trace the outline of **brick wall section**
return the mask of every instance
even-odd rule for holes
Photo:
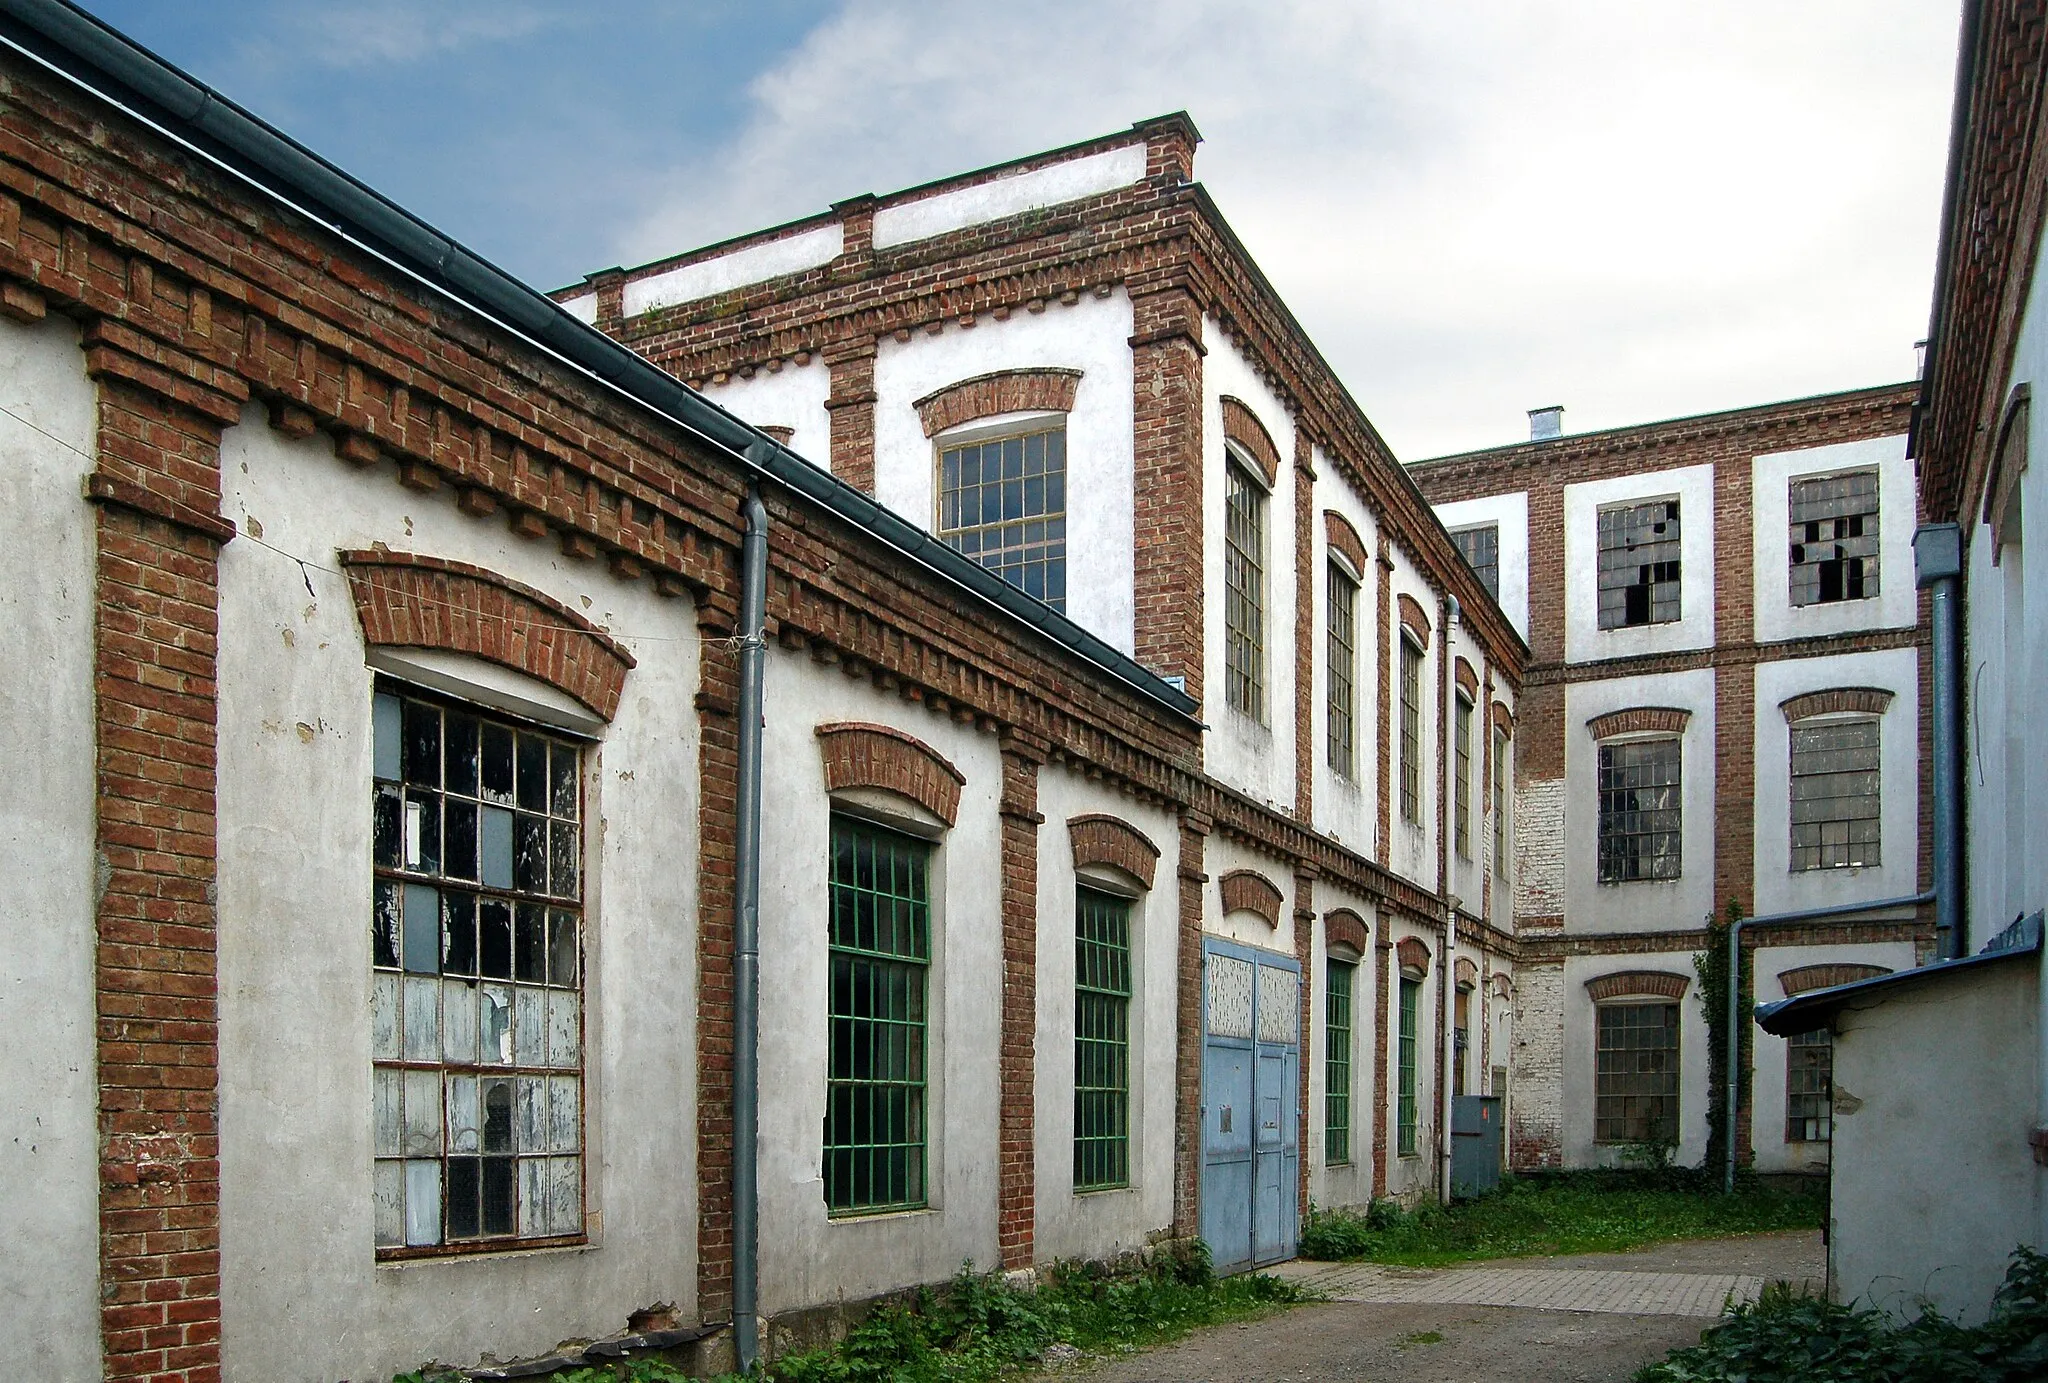
[[[1298,820],[1314,822],[1314,768],[1322,751],[1316,737],[1314,716],[1317,570],[1314,516],[1314,445],[1306,430],[1296,427],[1294,453],[1295,538],[1294,745],[1296,762],[1294,811]]]
[[[1269,486],[1277,484],[1281,460],[1279,451],[1271,436],[1250,408],[1234,397],[1224,395],[1220,401],[1222,427],[1226,438],[1237,445],[1243,454],[1253,461]]]
[[[1281,917],[1284,897],[1280,889],[1262,875],[1250,870],[1234,870],[1223,875],[1219,881],[1222,912],[1226,914],[1243,911],[1252,913],[1276,928]]]
[[[615,713],[627,673],[636,663],[630,652],[572,609],[529,587],[468,564],[419,555],[364,550],[340,554],[368,645],[420,647],[476,656],[527,675],[560,689],[608,721]]]
[[[102,502],[98,514],[96,669],[98,849],[102,872],[96,959],[102,1332],[105,1378],[170,1383],[210,1383],[220,1377],[216,871],[216,676],[220,532],[200,532],[117,502]],[[197,416],[112,378],[102,377],[99,410],[100,472],[162,502],[218,518],[220,419]]]
[[[1147,890],[1153,886],[1160,850],[1134,827],[1116,817],[1100,814],[1088,814],[1069,818],[1068,826],[1075,867],[1106,866],[1120,870],[1138,880]]]
[[[1199,700],[1203,698],[1203,391],[1201,314],[1191,295],[1177,287],[1142,293],[1133,288],[1134,453],[1134,553],[1135,659],[1162,676],[1185,676],[1187,693]]]
[[[1039,999],[1037,986],[1038,836],[1043,817],[1037,810],[1037,781],[1043,752],[1014,742],[1003,749],[1001,800],[1001,898],[1003,961],[1000,1074],[1001,1090],[998,1227],[1000,1260],[1006,1270],[1029,1266],[1035,1258],[1035,1034]]]
[[[1516,969],[1514,1027],[1516,1045],[1511,1060],[1510,1166],[1518,1169],[1553,1168],[1562,1165],[1562,1088],[1564,1003],[1564,965],[1559,961],[1532,963],[1525,957]]]
[[[1200,1233],[1200,1175],[1203,1152],[1201,1093],[1202,1035],[1204,1031],[1202,928],[1206,874],[1204,870],[1205,840],[1215,825],[1205,814],[1182,812],[1176,873],[1179,892],[1177,951],[1175,1167],[1174,1232],[1184,1238]]]
[[[965,776],[940,754],[912,736],[891,727],[858,722],[839,722],[816,726],[828,792],[851,788],[874,788],[893,792],[914,801],[950,826],[955,822]]]
[[[1637,707],[1612,712],[1592,718],[1586,724],[1595,741],[1626,734],[1648,733],[1681,734],[1689,721],[1692,712],[1681,708],[1655,707]]]
[[[1585,987],[1590,998],[1596,1001],[1622,997],[1648,996],[1681,999],[1690,983],[1689,977],[1677,973],[1654,971],[1625,971],[1602,976],[1586,982]]]
[[[1315,881],[1312,873],[1297,873],[1294,878],[1294,952],[1299,968],[1297,1031],[1299,1041],[1297,1067],[1297,1215],[1305,1218],[1310,1209],[1311,1123],[1314,1113],[1310,1098],[1312,1058],[1317,1046],[1313,1025],[1312,994],[1322,980],[1322,969],[1315,951]]]
[[[1071,412],[1082,374],[1079,370],[1053,368],[994,372],[950,385],[914,401],[926,437],[974,420],[1001,414],[1031,411]]]
[[[830,467],[834,475],[872,496],[875,486],[875,342],[871,339],[846,342],[825,353],[830,379],[827,401]]]
[[[1887,690],[1871,688],[1844,688],[1809,693],[1792,697],[1780,703],[1780,709],[1788,723],[1823,715],[1849,713],[1879,716],[1884,715],[1895,695]]]
[[[1393,943],[1386,939],[1386,925],[1383,913],[1379,939],[1373,949],[1373,980],[1378,1020],[1374,1046],[1372,1102],[1372,1200],[1383,1199],[1388,1193],[1389,1103],[1390,1064],[1395,1058],[1395,986],[1398,972],[1393,953]]]
[[[732,1306],[733,1205],[734,912],[736,900],[737,802],[732,792],[705,790],[699,794],[697,1089],[698,1318],[705,1323],[730,1321]],[[724,641],[737,623],[733,609],[708,604],[700,608],[701,655],[699,689],[695,702],[699,715],[699,771],[704,785],[738,782],[738,702],[740,681],[738,651]]]
[[[1378,772],[1375,859],[1384,866],[1390,861],[1391,825],[1392,766],[1399,742],[1398,708],[1394,703],[1392,684],[1393,661],[1399,647],[1399,633],[1393,626],[1391,582],[1394,568],[1390,545],[1383,534],[1377,543],[1376,630],[1373,653],[1377,672],[1377,742],[1381,747],[1376,755]]]

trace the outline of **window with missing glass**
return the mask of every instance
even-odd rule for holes
[[[1129,1013],[1132,989],[1130,937],[1131,905],[1125,900],[1082,887],[1076,891],[1075,1065],[1073,1178],[1076,1191],[1111,1189],[1129,1185]]]
[[[1326,612],[1327,762],[1330,769],[1347,778],[1355,776],[1355,727],[1356,605],[1360,585],[1343,566],[1331,561],[1326,572]]]
[[[1679,1097],[1679,1006],[1673,1002],[1606,1003],[1596,1007],[1595,1136],[1597,1142],[1674,1144],[1678,1141]]]
[[[1000,576],[1006,582],[1064,612],[1066,607],[1066,476],[1064,419],[1011,435],[940,444],[939,535],[942,541]]]
[[[1421,982],[1403,976],[1399,983],[1398,1006],[1397,1096],[1397,1155],[1411,1156],[1417,1153],[1419,1112],[1418,1093],[1418,1028]]]
[[[1597,626],[1603,630],[1677,621],[1681,615],[1680,582],[1680,505],[1676,499],[1602,508],[1597,515]]]
[[[1264,720],[1266,492],[1252,479],[1250,473],[1233,459],[1226,467],[1225,578],[1226,692],[1229,707],[1257,719]]]
[[[373,894],[371,1016],[374,1231],[379,1254],[501,1247],[583,1235],[582,932],[582,747],[560,736],[392,684],[380,684],[373,703]]]
[[[1678,879],[1682,871],[1681,740],[1670,738],[1600,743],[1598,763],[1598,870],[1601,883]]]
[[[1420,823],[1421,777],[1421,674],[1423,653],[1415,644],[1404,637],[1399,640],[1399,799],[1401,820],[1413,824]]]
[[[1791,869],[1797,871],[1870,866],[1881,863],[1881,723],[1874,718],[1835,721],[1802,721],[1791,725],[1790,791]]]
[[[1472,748],[1473,704],[1461,695],[1455,698],[1454,723],[1454,848],[1459,859],[1472,859]]]
[[[1499,525],[1490,524],[1455,530],[1450,535],[1467,564],[1471,567],[1487,591],[1497,599],[1499,595]]]
[[[1326,1165],[1342,1165],[1351,1161],[1351,1083],[1353,1028],[1353,997],[1357,964],[1332,957],[1326,964],[1325,1089],[1324,1149]]]
[[[836,814],[831,818],[828,943],[828,1068],[823,1157],[824,1196],[831,1214],[851,1214],[919,1207],[926,1203],[926,1036],[930,952],[929,843],[855,818]]]
[[[1794,1035],[1787,1039],[1787,1116],[1785,1137],[1787,1142],[1828,1142],[1831,1137],[1831,1086],[1832,1034],[1827,1028]]]
[[[1793,480],[1789,491],[1790,565],[1790,600],[1795,607],[1876,597],[1879,592],[1878,542],[1879,534],[1879,489],[1876,471],[1860,471],[1846,474]]]

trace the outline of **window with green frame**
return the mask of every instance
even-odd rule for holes
[[[1122,899],[1081,887],[1076,892],[1076,944],[1074,1138],[1073,1182],[1078,1192],[1127,1186],[1129,1182],[1129,1010],[1131,993],[1130,904]]]
[[[1325,1164],[1342,1165],[1351,1161],[1351,1057],[1353,1034],[1352,1011],[1356,964],[1332,957],[1326,965],[1325,1116]]]
[[[829,953],[829,1059],[822,1174],[828,1209],[836,1215],[918,1207],[926,1204],[926,1026],[930,945],[928,876],[930,847],[927,843],[851,817],[835,815],[831,822]]]
[[[1421,982],[1402,977],[1399,987],[1397,1154],[1410,1157],[1417,1153],[1418,1133],[1417,1063],[1418,1047],[1417,1028]]]

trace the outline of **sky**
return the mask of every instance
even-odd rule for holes
[[[1959,17],[1957,0],[1036,0],[326,0],[85,0],[87,8],[530,283],[546,289],[813,213],[859,192],[884,193],[1187,110],[1204,135],[1195,171],[1312,339],[1404,461],[1525,438],[1525,409],[1561,403],[1569,433],[1909,379],[1928,318]]]

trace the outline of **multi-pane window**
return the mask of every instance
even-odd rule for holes
[[[582,1235],[581,749],[564,739],[394,687],[380,687],[373,702],[373,898],[372,935],[373,1180],[375,1241],[380,1250],[493,1246]]]
[[[1421,983],[1404,976],[1399,983],[1397,1075],[1397,1151],[1399,1155],[1415,1155],[1418,1143],[1418,1098],[1417,1093],[1418,1023]]]
[[[927,989],[930,954],[929,846],[924,842],[853,818],[835,815],[831,822],[828,1015],[829,1047],[823,1158],[824,1193],[830,1212],[853,1213],[922,1206],[926,1199],[926,1057]]]
[[[1504,731],[1496,728],[1493,735],[1492,749],[1493,872],[1496,879],[1504,879],[1507,872],[1508,815],[1507,810],[1507,785],[1509,739]]]
[[[1399,791],[1401,819],[1406,822],[1419,823],[1421,819],[1421,670],[1423,658],[1422,651],[1405,637],[1399,640],[1399,747]]]
[[[1330,768],[1347,778],[1355,774],[1355,689],[1356,603],[1360,585],[1344,568],[1333,562],[1328,565],[1326,589],[1327,762]]]
[[[1831,1139],[1831,1091],[1832,1033],[1823,1027],[1815,1031],[1793,1035],[1787,1039],[1787,1118],[1785,1139],[1789,1142],[1825,1142]]]
[[[1353,1031],[1353,994],[1357,966],[1352,962],[1331,958],[1326,965],[1325,1085],[1325,1160],[1328,1165],[1341,1165],[1351,1161],[1351,1066]]]
[[[1598,839],[1599,880],[1604,883],[1678,879],[1681,872],[1681,741],[1674,738],[1603,743],[1599,747],[1598,776],[1599,808]]]
[[[1257,718],[1264,718],[1265,590],[1265,492],[1235,460],[1226,467],[1225,576],[1226,693],[1229,707]]]
[[[1796,606],[1862,599],[1879,594],[1878,540],[1879,536],[1878,475],[1874,470],[1792,481],[1789,496],[1790,560],[1790,600]]]
[[[1074,1115],[1075,1127],[1073,1178],[1076,1191],[1122,1187],[1129,1183],[1129,1011],[1131,995],[1130,903],[1087,889],[1076,890],[1076,955]]]
[[[1597,514],[1598,543],[1597,574],[1598,628],[1607,629],[1671,622],[1680,619],[1680,509],[1678,500],[1660,500],[1602,509]]]
[[[1017,587],[1063,612],[1066,607],[1066,484],[1065,430],[1063,422],[1021,434],[941,446],[938,531],[941,540]]]
[[[1866,866],[1880,864],[1881,808],[1880,783],[1880,721],[1873,719],[1795,723],[1791,728],[1790,794],[1791,868],[1795,871]]]
[[[1608,1003],[1596,1008],[1597,1031],[1595,1109],[1596,1141],[1604,1143],[1676,1143],[1678,1136],[1679,1054],[1679,1005],[1670,1002]]]
[[[1472,735],[1473,707],[1471,702],[1460,696],[1455,699],[1454,724],[1454,843],[1457,856],[1462,859],[1472,859],[1471,820],[1472,798]]]
[[[1450,535],[1467,564],[1472,568],[1487,591],[1497,599],[1499,594],[1499,526],[1490,524],[1454,531]]]

